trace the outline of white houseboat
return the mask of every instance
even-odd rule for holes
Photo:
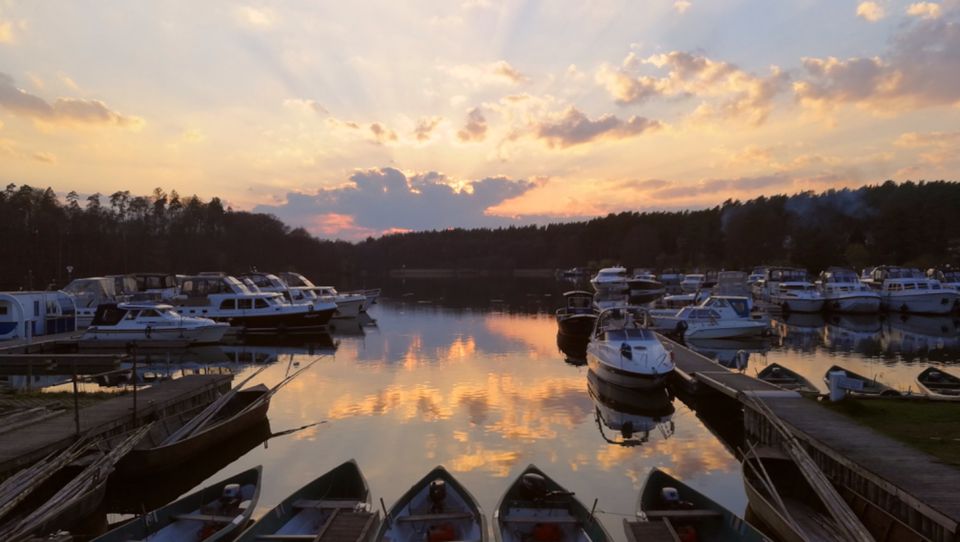
[[[64,291],[17,291],[0,293],[0,340],[27,339],[32,337],[73,331],[78,327],[74,299]]]

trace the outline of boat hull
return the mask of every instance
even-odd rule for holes
[[[806,542],[805,538],[793,528],[790,524],[761,493],[757,491],[748,477],[744,477],[744,482],[745,492],[751,509],[760,520],[762,524],[771,529],[782,542]]]
[[[329,323],[337,309],[327,309],[307,312],[282,312],[259,315],[223,317],[213,317],[219,321],[225,321],[234,327],[240,328],[244,333],[307,332],[322,329]]]
[[[824,305],[825,310],[838,313],[859,314],[874,314],[879,312],[881,307],[881,300],[879,295],[848,295],[850,296],[832,297],[826,297]]]
[[[793,298],[773,297],[772,301],[786,311],[804,313],[816,313],[821,311],[824,307],[824,299],[820,298],[809,299],[799,298]]]
[[[587,359],[589,368],[602,380],[614,385],[635,390],[651,390],[665,387],[669,376],[670,372],[659,374],[649,374],[626,371],[604,362],[588,349]]]
[[[154,472],[167,470],[182,464],[220,442],[238,434],[261,423],[266,417],[269,406],[269,399],[239,415],[217,423],[197,434],[178,442],[167,445],[144,449],[133,449],[116,464],[116,474],[127,476],[140,476]]]
[[[574,314],[572,315],[558,315],[557,320],[559,331],[567,335],[576,336],[589,336],[593,329],[596,321],[596,314]]]
[[[461,484],[442,466],[438,466],[411,487],[391,508],[373,540],[378,541],[405,542],[418,542],[423,539],[423,531],[429,531],[436,527],[447,526],[455,529],[457,539],[479,542],[487,542],[488,536],[485,516],[479,504],[466,488]],[[437,512],[431,507],[430,486],[435,481],[443,481],[445,485],[445,497],[442,501],[442,512]],[[444,518],[429,517],[437,513],[448,514],[463,514],[459,517]],[[418,514],[423,519],[414,519]]]
[[[953,311],[960,296],[958,292],[945,289],[933,292],[929,291],[921,294],[901,295],[894,295],[886,294],[881,297],[881,304],[883,309],[892,312],[914,313],[921,314],[948,314]]]
[[[126,343],[130,342],[143,343],[156,342],[160,343],[171,342],[184,342],[192,344],[204,344],[220,342],[228,331],[230,326],[219,324],[209,326],[186,328],[157,328],[135,329],[115,329],[98,326],[90,326],[82,335],[81,340],[86,341],[119,342]]]
[[[684,333],[684,339],[713,339],[736,338],[760,337],[769,329],[769,325],[761,322],[746,321],[728,325],[721,323],[714,325],[689,325]]]
[[[361,299],[341,300],[336,301],[337,308],[333,318],[356,318],[364,310],[363,305],[367,302],[365,297]]]

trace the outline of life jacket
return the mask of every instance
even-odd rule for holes
[[[532,532],[533,538],[536,542],[558,542],[562,537],[563,532],[557,524],[551,523],[538,523],[535,524]]]

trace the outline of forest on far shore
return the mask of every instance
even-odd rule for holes
[[[858,188],[761,197],[746,201],[730,200],[709,209],[669,212],[623,212],[587,221],[490,229],[458,229],[393,234],[356,243],[319,239],[302,228],[291,228],[274,216],[226,209],[219,197],[206,201],[156,189],[149,195],[134,196],[128,191],[82,198],[72,191],[62,202],[53,190],[10,184],[0,194],[0,290],[42,289],[50,285],[63,286],[72,277],[147,271],[181,273],[208,271],[242,272],[254,267],[262,271],[296,270],[312,278],[376,277],[398,268],[441,268],[490,270],[562,268],[618,262],[630,267],[697,269],[746,269],[759,264],[791,264],[816,272],[831,265],[848,265],[857,269],[874,264],[904,264],[923,268],[957,263],[960,258],[960,183],[943,181],[886,183]]]

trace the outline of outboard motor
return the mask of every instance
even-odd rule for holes
[[[434,513],[442,513],[444,509],[444,504],[446,496],[446,486],[444,480],[436,480],[430,483],[428,496],[431,503],[432,503],[431,510]]]
[[[680,504],[680,499],[679,492],[673,487],[662,487],[660,494],[661,505],[665,508],[669,509],[678,508]]]
[[[525,500],[539,500],[545,498],[548,492],[547,488],[546,479],[541,475],[534,473],[527,473],[522,476],[520,486],[521,497]]]

